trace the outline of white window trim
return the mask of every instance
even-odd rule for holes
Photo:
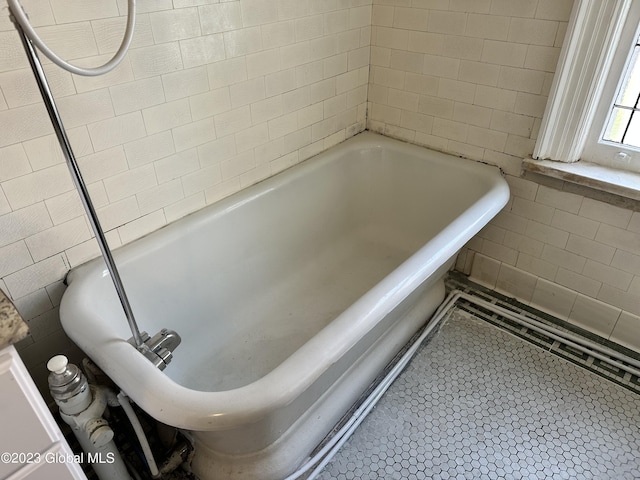
[[[632,0],[575,0],[559,61],[559,68],[555,75],[535,149],[532,157],[542,160],[546,159],[564,162],[576,162],[581,157],[613,59]]]

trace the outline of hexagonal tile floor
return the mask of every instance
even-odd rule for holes
[[[453,308],[437,332],[421,349],[354,434],[319,475],[318,479],[397,479],[401,480],[436,479],[640,479],[640,396],[633,392],[500,329],[458,308]]]

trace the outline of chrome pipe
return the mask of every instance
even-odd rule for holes
[[[31,41],[26,35],[11,13],[12,20],[18,32],[40,91],[75,185],[80,195],[81,200],[88,217],[105,262],[131,330],[135,346],[142,351],[148,350],[143,341],[120,276],[99,221],[97,214],[94,208],[64,127],[36,50]]]

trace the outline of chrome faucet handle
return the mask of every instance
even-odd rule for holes
[[[181,338],[174,330],[163,329],[151,338],[147,332],[141,332],[141,338],[143,342],[141,346],[136,348],[160,370],[164,370],[171,361],[173,357],[172,353],[181,342]],[[132,337],[127,341],[135,347],[135,342]]]

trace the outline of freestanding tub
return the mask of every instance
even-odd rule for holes
[[[443,276],[451,266],[459,249],[506,204],[510,190],[497,168],[435,152],[365,132],[320,155],[117,250],[115,254],[139,327],[152,335],[164,327],[178,331],[183,339],[166,371],[158,371],[127,342],[131,334],[101,258],[73,270],[61,306],[62,325],[67,333],[140,407],[159,421],[188,431],[196,446],[192,469],[202,479],[280,479],[296,469],[382,369],[433,312],[444,297]]]

